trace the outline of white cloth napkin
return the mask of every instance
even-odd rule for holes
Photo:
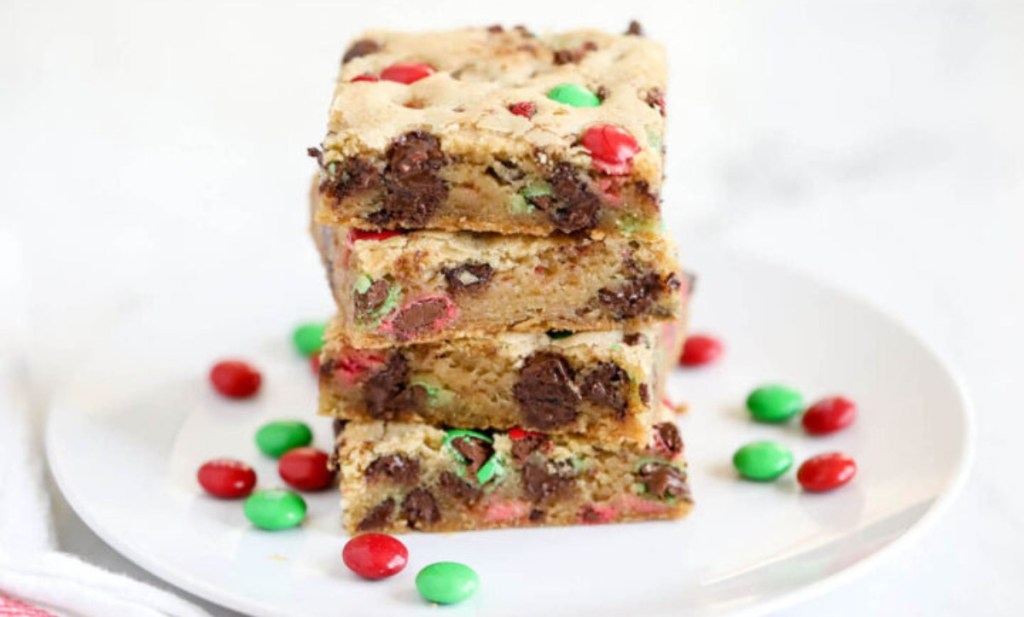
[[[0,229],[0,383],[0,593],[58,615],[72,617],[208,617],[207,613],[170,593],[91,565],[57,550],[52,526],[50,504],[43,480],[43,460],[41,442],[29,401],[28,378],[23,344],[26,328],[24,273],[17,238],[8,230]]]

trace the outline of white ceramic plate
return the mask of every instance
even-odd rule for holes
[[[799,275],[732,253],[713,251],[689,255],[699,274],[693,325],[721,334],[729,347],[723,361],[711,368],[674,374],[670,391],[692,404],[681,421],[697,508],[684,522],[404,536],[412,557],[408,569],[390,580],[368,584],[347,571],[339,558],[346,536],[340,531],[337,498],[333,492],[309,497],[310,517],[300,529],[271,533],[249,527],[239,502],[216,501],[202,495],[194,479],[195,468],[207,458],[224,455],[253,461],[263,487],[279,485],[274,463],[260,456],[253,443],[254,429],[270,418],[297,417],[313,422],[320,447],[330,446],[329,422],[313,417],[315,385],[307,364],[291,350],[287,337],[297,320],[328,312],[319,277],[294,278],[295,264],[271,266],[228,287],[197,281],[131,311],[86,359],[53,410],[48,430],[48,452],[54,475],[72,506],[95,532],[135,562],[184,589],[240,611],[258,616],[437,615],[437,610],[418,599],[413,580],[420,567],[437,560],[465,561],[478,571],[483,585],[475,598],[445,612],[454,615],[718,615],[770,610],[823,591],[866,570],[882,556],[923,529],[957,493],[971,457],[971,419],[963,391],[932,352],[900,325],[859,302]],[[755,484],[737,480],[729,462],[736,447],[754,439],[775,439],[790,445],[798,459],[838,448],[857,457],[860,472],[852,484],[830,495],[802,494],[791,473],[776,484]],[[742,404],[752,386],[778,381],[796,385],[810,398],[842,392],[860,403],[860,418],[850,430],[825,438],[808,438],[798,426],[760,426],[748,420]],[[265,388],[253,402],[229,402],[214,395],[204,379],[211,361],[226,354],[249,358],[265,370]]]

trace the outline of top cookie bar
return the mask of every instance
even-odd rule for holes
[[[320,148],[309,149],[321,166],[322,204],[316,215],[318,223],[372,229],[434,229],[546,235],[558,232],[600,235],[657,233],[660,228],[660,192],[663,176],[665,58],[662,46],[637,34],[616,35],[586,30],[539,36],[519,27],[509,30],[495,27],[426,33],[368,32],[353,43],[345,54],[331,108],[327,135]]]

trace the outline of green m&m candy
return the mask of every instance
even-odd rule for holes
[[[294,344],[299,353],[305,356],[309,356],[320,352],[323,344],[323,337],[326,325],[321,322],[310,322],[299,325],[293,332],[292,339]]]
[[[754,390],[747,398],[746,405],[755,420],[767,423],[781,423],[787,421],[801,411],[804,407],[804,401],[802,395],[795,389],[782,385],[773,384],[760,387]]]
[[[793,465],[793,456],[789,449],[775,442],[769,441],[761,441],[748,444],[737,450],[733,457],[733,465],[744,478],[757,481],[768,481],[775,480],[786,472]]]
[[[246,499],[244,506],[244,513],[246,517],[252,524],[261,529],[275,531],[297,526],[304,520],[306,513],[306,504],[302,497],[291,491],[278,489],[256,491]]]
[[[309,445],[312,441],[313,435],[310,427],[301,421],[291,420],[278,420],[263,425],[258,431],[255,438],[257,446],[264,454],[273,458],[277,458],[292,449]]]
[[[437,562],[424,567],[417,575],[415,583],[418,590],[422,597],[428,601],[440,604],[455,604],[466,600],[476,592],[479,586],[479,578],[475,571],[466,565],[455,562]]]
[[[585,88],[575,84],[567,83],[555,86],[547,93],[547,97],[552,100],[569,106],[581,108],[593,107],[597,107],[602,103],[596,94]]]

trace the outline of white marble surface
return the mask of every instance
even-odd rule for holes
[[[593,2],[419,3],[404,7],[394,3],[95,3],[3,2],[0,12],[0,275],[23,283],[25,294],[0,299],[0,311],[23,315],[0,323],[26,323],[20,330],[0,330],[0,346],[21,352],[31,368],[33,400],[41,413],[65,371],[132,303],[160,293],[161,279],[221,275],[209,259],[251,250],[306,251],[302,194],[310,167],[302,151],[318,139],[335,63],[346,38],[362,27],[436,28],[456,23],[527,23],[538,29],[586,24],[617,29],[638,16],[653,36],[668,42],[672,61],[669,223],[688,241],[722,242],[792,265],[859,293],[907,322],[949,358],[969,387],[979,416],[976,469],[962,497],[929,535],[862,580],[785,613],[789,615],[1016,615],[1024,612],[1024,496],[1017,476],[1024,419],[1017,390],[1024,378],[1024,243],[1024,4],[1012,2],[721,2],[598,4]],[[145,576],[96,539],[58,500],[58,534],[65,548],[113,568]],[[713,327],[713,316],[698,314],[698,321]]]

